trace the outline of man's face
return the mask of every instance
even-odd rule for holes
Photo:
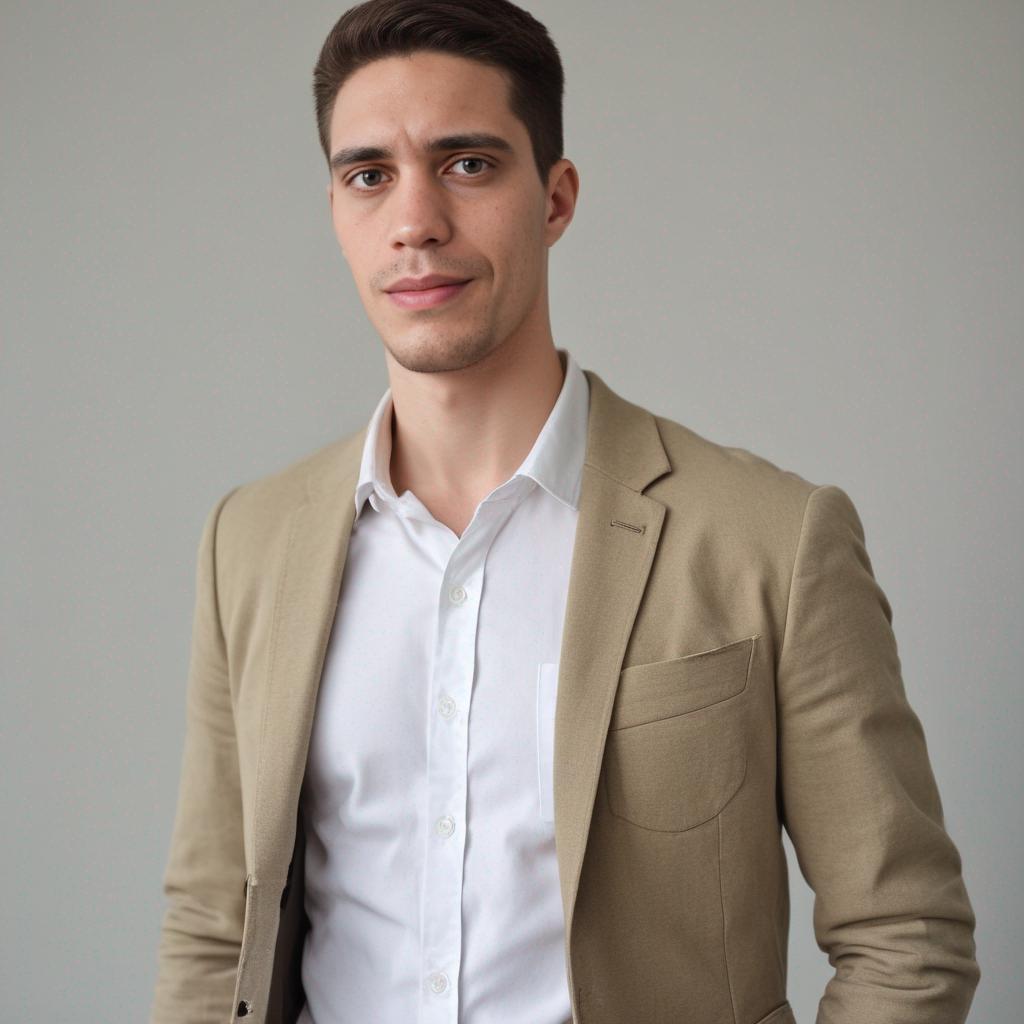
[[[453,55],[420,52],[377,60],[355,72],[338,91],[330,126],[331,161],[345,149],[372,147],[389,150],[391,156],[354,154],[354,160],[333,166],[328,192],[334,229],[368,315],[395,361],[411,371],[438,372],[472,366],[508,340],[550,330],[547,317],[547,250],[568,226],[575,196],[575,170],[567,160],[554,166],[549,182],[563,181],[550,196],[538,177],[527,129],[508,107],[508,82],[500,70]],[[469,283],[439,291],[395,293],[398,280],[442,274]],[[427,148],[432,139],[484,133],[498,140],[457,141],[433,152]]]

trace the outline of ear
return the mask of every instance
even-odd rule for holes
[[[579,175],[575,164],[567,158],[562,158],[552,166],[549,177],[548,216],[545,226],[546,244],[550,247],[561,237],[573,219],[579,191]]]

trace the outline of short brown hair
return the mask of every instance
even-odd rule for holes
[[[508,0],[367,0],[345,11],[326,37],[313,72],[313,90],[319,139],[330,169],[329,128],[337,92],[352,73],[376,59],[426,50],[466,57],[505,71],[510,83],[509,102],[511,111],[525,126],[531,140],[534,160],[543,185],[551,168],[563,155],[562,102],[565,78],[558,51],[543,23]]]

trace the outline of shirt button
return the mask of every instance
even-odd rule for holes
[[[449,595],[450,601],[454,604],[461,604],[466,600],[467,594],[466,590],[460,585],[454,585],[449,591]]]
[[[442,972],[435,972],[429,976],[428,981],[431,991],[435,993],[442,993],[448,988],[449,980],[446,974]]]
[[[447,695],[443,695],[439,701],[439,710],[442,716],[449,719],[456,713],[456,704],[453,698]]]
[[[454,819],[450,816],[446,815],[438,820],[435,827],[438,834],[445,837],[451,836],[455,829]]]

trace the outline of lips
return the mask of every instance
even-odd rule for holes
[[[469,279],[462,279],[447,275],[439,275],[435,274],[419,278],[404,278],[397,281],[385,291],[390,293],[423,291],[450,285],[465,284]]]
[[[438,285],[423,287],[424,281],[417,282],[417,288],[405,288],[388,292],[390,301],[401,308],[409,310],[425,309],[439,306],[450,301],[463,293],[472,280],[454,281],[449,279]]]

